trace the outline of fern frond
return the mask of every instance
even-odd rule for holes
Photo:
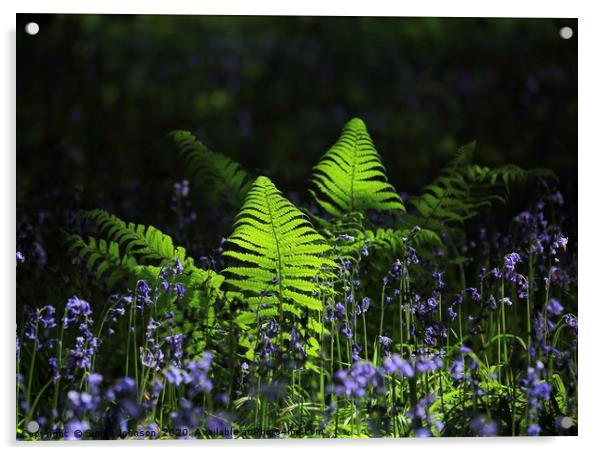
[[[314,168],[312,183],[314,188],[310,191],[317,203],[330,214],[339,217],[349,212],[358,211],[362,212],[370,209],[381,210],[405,210],[402,202],[394,187],[388,183],[384,167],[363,121],[355,117],[347,123],[339,139],[333,147],[325,154]]]
[[[198,188],[208,197],[211,202],[225,202],[236,208],[240,207],[252,184],[252,180],[248,173],[236,162],[224,155],[210,150],[190,132],[181,130],[170,133],[179,151],[183,154],[194,184]]]
[[[182,247],[174,247],[172,238],[152,226],[137,225],[133,223],[127,223],[116,216],[102,210],[97,209],[87,212],[85,216],[96,224],[100,232],[108,241],[117,243],[125,254],[135,257],[140,261],[164,263],[178,259],[183,263],[193,263],[192,259],[186,257],[186,250]]]
[[[337,267],[335,263],[328,259],[330,247],[321,235],[317,233],[304,214],[285,198],[267,177],[258,177],[247,195],[244,205],[235,219],[234,230],[226,243],[231,247],[223,254],[232,260],[232,264],[223,271],[227,276],[226,283],[242,292],[247,298],[251,311],[256,310],[260,304],[263,311],[275,309],[281,320],[285,313],[294,316],[305,310],[322,310],[322,303],[319,296],[321,289],[315,278],[324,273],[325,269]],[[250,315],[239,316],[239,321],[249,322]]]
[[[85,262],[87,271],[95,274],[98,280],[106,278],[109,289],[112,289],[118,282],[134,273],[138,266],[138,264],[135,258],[126,254],[120,254],[119,245],[115,242],[108,242],[103,239],[97,239],[90,237],[87,242],[80,236],[75,234],[67,236],[68,251]]]

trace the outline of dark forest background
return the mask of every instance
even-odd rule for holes
[[[189,129],[212,150],[226,154],[254,173],[268,175],[294,200],[309,201],[306,189],[312,167],[337,138],[345,122],[355,115],[364,119],[387,168],[389,178],[400,192],[413,194],[434,177],[461,144],[477,140],[477,163],[487,165],[514,163],[526,168],[548,167],[557,173],[569,220],[576,224],[577,172],[577,20],[544,19],[256,17],[18,15],[17,34],[17,247],[27,250],[36,242],[50,255],[61,250],[53,229],[68,224],[69,209],[102,207],[127,220],[154,225],[175,235],[170,200],[174,182],[188,177],[181,158],[166,135],[173,129]],[[509,206],[495,208],[500,223],[526,206],[531,188],[518,188]],[[198,232],[216,230],[208,208],[199,206]],[[27,36],[23,26],[31,20],[40,24],[40,34]],[[567,41],[558,36],[561,26],[571,26],[576,35]]]

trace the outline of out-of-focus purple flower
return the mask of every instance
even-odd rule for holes
[[[535,423],[534,423],[527,428],[526,433],[529,436],[538,436],[541,431],[541,428],[539,424]]]
[[[217,414],[212,414],[208,416],[206,426],[207,429],[213,437],[217,436],[221,436],[227,439],[232,439],[232,430],[231,417],[223,413],[219,413]]]
[[[172,420],[173,428],[176,430],[178,439],[189,439],[192,437],[193,431],[197,429],[200,422],[204,415],[202,409],[193,405],[193,403],[184,397],[180,399],[180,405],[177,412],[172,412],[170,416]]]
[[[22,263],[24,263],[26,258],[25,257],[23,253],[17,250],[16,253],[16,260],[17,264]]]
[[[464,363],[463,359],[455,359],[451,364],[449,370],[450,374],[454,380],[458,381],[459,380],[464,379],[465,375],[464,374]]]
[[[433,275],[432,275],[435,280],[435,288],[439,290],[443,289],[445,285],[445,284],[443,280],[443,274],[440,272],[434,272]]]
[[[417,438],[425,438],[432,437],[433,435],[430,429],[422,427],[419,428],[414,431],[414,436]]]
[[[548,304],[546,305],[546,309],[547,313],[556,316],[560,315],[563,312],[564,308],[560,303],[559,301],[554,298],[551,298]]]
[[[408,246],[406,253],[406,258],[409,262],[410,263],[415,264],[419,264],[419,259],[414,248]]]
[[[499,424],[486,416],[481,415],[473,418],[470,425],[472,430],[477,436],[488,437],[496,436],[498,431]]]
[[[506,297],[505,296],[502,300],[502,304],[506,305],[507,306],[512,306],[512,302],[510,298]]]
[[[61,377],[61,374],[58,367],[58,361],[56,357],[52,357],[48,359],[48,363],[51,369],[51,372],[52,380],[55,384]]]
[[[333,390],[336,395],[357,398],[361,398],[366,395],[367,389],[370,387],[378,388],[382,386],[384,377],[383,372],[379,369],[375,368],[371,362],[363,361],[359,361],[354,363],[349,370],[340,370],[335,373]]]
[[[410,363],[404,359],[398,354],[394,354],[393,356],[385,358],[383,362],[383,367],[387,374],[396,374],[403,377],[407,377],[412,378],[415,374],[414,369]]]

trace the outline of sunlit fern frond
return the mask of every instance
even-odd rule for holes
[[[370,209],[379,210],[390,210],[405,211],[404,206],[394,187],[388,182],[382,162],[363,121],[355,117],[347,123],[339,139],[333,147],[325,154],[314,168],[311,193],[318,204],[331,215],[338,217],[350,212],[358,211],[363,212]]]
[[[280,322],[305,320],[305,324],[299,329],[305,334],[317,334],[325,329],[312,314],[323,309],[321,298],[322,287],[317,279],[321,276],[327,276],[337,265],[328,258],[331,249],[324,239],[313,227],[304,214],[285,198],[267,177],[257,177],[234,223],[234,230],[227,241],[229,248],[223,255],[230,259],[230,264],[223,272],[226,276],[226,283],[244,295],[247,309],[237,316],[236,322],[242,327],[252,331],[256,329],[258,319],[272,317]],[[308,340],[310,345],[318,343],[314,338]],[[254,344],[247,341],[249,350],[253,349]]]

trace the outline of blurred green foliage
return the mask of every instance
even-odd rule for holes
[[[488,166],[513,162],[526,168],[549,167],[561,176],[561,187],[570,202],[576,197],[577,129],[577,39],[561,40],[558,30],[567,24],[577,31],[577,20],[546,19],[261,17],[19,15],[17,38],[17,153],[18,203],[30,206],[36,200],[71,205],[74,188],[81,187],[76,194],[82,207],[103,207],[134,220],[161,225],[169,200],[165,199],[174,181],[183,177],[181,159],[165,136],[173,129],[189,129],[212,149],[238,160],[248,169],[272,177],[284,191],[297,191],[304,199],[311,168],[336,139],[344,123],[354,115],[365,119],[392,181],[399,190],[412,193],[431,180],[460,144],[477,140],[477,161]],[[23,24],[33,19],[41,25],[39,35],[25,35]]]

